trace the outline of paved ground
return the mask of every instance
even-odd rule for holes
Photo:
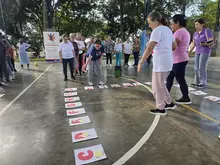
[[[0,100],[0,110],[1,114],[0,119],[0,165],[68,165],[75,164],[73,150],[98,144],[102,144],[108,159],[93,164],[95,165],[111,165],[119,159],[137,143],[150,128],[156,116],[149,114],[149,110],[154,107],[154,100],[150,92],[142,86],[136,87],[114,89],[110,88],[110,84],[116,83],[120,84],[130,82],[134,79],[140,82],[151,81],[151,68],[145,68],[143,73],[138,74],[132,66],[123,70],[123,77],[119,79],[114,78],[112,69],[108,71],[107,82],[109,89],[98,89],[97,85],[93,91],[85,91],[84,88],[87,84],[86,76],[78,77],[76,82],[64,82],[60,64],[49,64],[42,62],[37,68],[33,67],[30,71],[24,70],[19,71],[16,81],[8,88],[0,89],[0,94],[5,94]],[[220,104],[206,100],[203,97],[191,95],[193,101],[192,105],[184,107],[180,106],[175,110],[169,111],[169,115],[165,117],[161,117],[158,124],[147,142],[124,165],[220,165],[220,142],[218,138],[219,130],[217,121],[220,121]],[[67,87],[77,87],[79,96],[84,107],[92,123],[80,126],[72,127],[68,127],[68,118],[66,115],[64,105],[64,89]],[[203,91],[211,95],[220,96],[220,76],[220,60],[217,58],[212,58],[209,64],[209,87]],[[71,132],[86,129],[88,128],[95,128],[99,138],[95,140],[73,144],[71,138]],[[190,85],[193,81],[193,66],[190,61],[187,71],[187,79]],[[178,88],[173,87],[172,92],[173,100],[181,96]],[[40,78],[33,85],[29,86],[36,78]],[[43,72],[49,67],[48,72]]]

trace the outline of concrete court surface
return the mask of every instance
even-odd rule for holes
[[[113,74],[113,70],[108,70],[107,83],[109,89],[99,89],[96,84],[93,91],[85,91],[84,87],[88,85],[86,75],[78,76],[75,82],[64,82],[61,65],[60,63],[53,64],[42,62],[37,68],[32,65],[31,71],[23,70],[19,70],[16,77],[17,79],[8,88],[0,88],[0,94],[5,94],[0,100],[0,165],[75,165],[74,150],[98,144],[102,144],[108,159],[93,163],[95,165],[110,165],[117,161],[135,145],[141,139],[151,126],[156,116],[149,114],[149,110],[154,108],[154,99],[149,91],[143,86],[113,89],[109,86],[116,83],[120,84],[130,82],[134,79],[142,83],[151,80],[151,67],[145,68],[143,73],[138,74],[133,67],[124,68],[123,77],[118,79],[114,78]],[[181,106],[174,110],[168,112],[168,116],[160,117],[158,124],[148,140],[143,145],[124,165],[220,165],[220,140],[218,139],[219,131],[218,123],[220,120],[220,104],[206,100],[201,96],[197,96],[190,94],[193,104],[185,107]],[[74,87],[78,88],[77,92],[86,111],[92,122],[81,126],[69,127],[64,105],[64,89],[67,87]],[[220,73],[220,63],[217,59],[211,59],[208,67],[209,79],[209,87],[203,91],[209,95],[220,96],[220,81],[219,77]],[[94,140],[73,144],[71,138],[71,132],[90,128],[95,128],[99,138]],[[187,76],[188,84],[193,83],[193,64],[191,61],[187,68]],[[179,88],[173,87],[172,92],[173,99],[177,99],[181,96]],[[41,73],[48,69],[44,74]]]

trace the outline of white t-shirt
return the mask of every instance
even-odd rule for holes
[[[123,43],[124,47],[124,53],[127,54],[132,54],[132,43],[128,42],[125,42]]]
[[[168,27],[164,26],[158,26],[158,27],[154,29],[151,35],[149,43],[151,41],[157,42],[157,43],[153,51],[153,72],[167,72],[172,70],[173,64],[172,45],[172,44],[175,40],[173,36],[172,32]]]
[[[122,43],[115,43],[114,50],[118,52],[122,52]]]
[[[76,40],[75,42],[76,42],[79,50],[79,54],[82,54],[83,53],[82,49],[85,48],[85,45],[84,41],[80,41]]]
[[[62,54],[62,58],[65,59],[70,59],[74,57],[73,50],[74,52],[74,48],[71,42],[68,41],[68,43],[61,42],[59,45],[59,50],[58,48],[59,52],[63,53]]]
[[[30,46],[30,45],[26,43],[21,43],[23,44],[18,43],[17,46],[19,49],[19,53],[26,53],[26,48],[27,50]]]

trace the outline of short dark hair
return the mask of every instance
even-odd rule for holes
[[[64,34],[63,33],[62,38],[68,37],[66,38],[70,37],[66,34]]]
[[[180,26],[185,27],[187,26],[187,20],[185,15],[181,14],[177,14],[172,17],[172,21],[177,24],[177,22]]]
[[[97,44],[102,45],[101,40],[97,39],[95,42],[95,44]]]
[[[201,24],[205,24],[205,20],[202,18],[198,18],[200,19],[195,20],[195,24],[197,22]]]

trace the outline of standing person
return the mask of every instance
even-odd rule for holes
[[[2,39],[2,35],[0,32],[0,80],[1,84],[5,83],[3,81],[3,73],[6,79],[6,82],[10,82],[9,78],[9,74],[7,69],[6,56],[6,46],[3,42]]]
[[[75,43],[76,41],[78,46],[79,52],[78,62],[79,66],[79,71],[80,77],[82,75],[82,71],[83,61],[83,56],[85,48],[85,45],[83,40],[82,42],[81,35],[79,32],[76,37],[76,39]]]
[[[133,46],[133,50],[134,60],[134,65],[132,66],[137,67],[139,60],[140,45],[140,42],[139,37],[136,36]]]
[[[91,49],[90,49],[89,53],[89,57],[88,57],[85,65],[83,66],[83,70],[86,70],[87,65],[88,66],[88,70],[89,84],[91,87],[94,83],[92,82],[94,81],[93,76],[93,72],[95,71],[97,75],[99,82],[100,85],[104,85],[103,79],[101,71],[101,67],[102,57],[104,52],[102,48],[102,44],[100,40],[96,40],[93,48]]]
[[[73,73],[74,59],[74,55],[75,53],[74,48],[72,44],[68,39],[68,37],[65,33],[62,37],[63,40],[64,41],[59,44],[59,50],[58,48],[59,52],[60,60],[61,61],[63,65],[64,81],[65,81],[69,80],[67,78],[67,63],[69,63],[69,67],[71,76],[71,79],[74,80],[75,78],[74,74]]]
[[[74,69],[74,75],[76,75],[77,71],[78,67],[77,69],[78,64],[78,60],[77,60],[79,55],[79,51],[78,47],[77,42],[75,42],[76,37],[74,33],[70,33],[69,37],[72,44],[74,48],[75,55],[74,60],[74,67],[73,65]]]
[[[28,44],[24,42],[24,39],[21,39],[20,42],[21,43],[17,45],[19,49],[19,56],[21,67],[23,70],[23,66],[26,65],[27,65],[28,70],[29,68],[29,63],[30,63],[27,51],[26,51],[31,45]]]
[[[128,64],[130,55],[132,52],[132,45],[129,38],[126,40],[127,41],[123,43],[124,57],[124,66],[130,66]]]
[[[164,20],[159,12],[151,12],[148,16],[147,20],[149,25],[152,29],[153,31],[151,35],[150,40],[142,58],[141,59],[138,65],[138,72],[140,72],[145,61],[154,50],[153,59],[153,63],[152,84],[152,92],[156,101],[156,109],[150,110],[150,113],[153,114],[166,115],[166,111],[165,108],[170,108],[176,106],[172,103],[170,94],[167,89],[165,82],[173,66],[173,57],[172,52],[176,47],[176,43],[171,30],[166,26],[164,26],[165,24]]]
[[[15,51],[13,50],[15,50],[14,46],[12,46],[9,48],[9,52],[11,57],[11,63],[13,67],[14,72],[18,72],[17,71],[15,67],[15,59],[14,61],[15,55]]]
[[[114,51],[116,54],[116,66],[121,66],[122,51],[122,43],[121,43],[119,38],[116,38],[116,42],[114,47]]]
[[[179,14],[175,14],[177,15],[174,15],[171,21],[171,26],[172,30],[174,33],[174,37],[177,44],[177,48],[173,51],[173,67],[167,79],[167,88],[170,93],[170,91],[173,85],[174,78],[176,78],[176,79],[180,86],[180,89],[182,93],[182,97],[174,102],[181,104],[191,104],[191,101],[189,97],[188,86],[185,79],[185,71],[189,60],[189,56],[187,52],[188,47],[190,42],[190,34],[187,30],[186,28],[187,22],[185,15]]]
[[[195,81],[192,85],[200,88],[204,88],[207,87],[207,73],[206,66],[211,53],[211,50],[210,45],[211,47],[214,43],[214,40],[212,32],[210,29],[205,27],[205,23],[204,19],[201,18],[195,21],[195,27],[196,31],[193,36],[193,39],[192,46],[189,51],[189,55],[193,50],[195,48],[196,48],[195,61],[194,67],[195,75]]]
[[[105,42],[104,45],[104,49],[106,56],[106,64],[108,67],[108,62],[110,59],[110,67],[112,67],[112,53],[114,50],[114,43],[111,39],[111,36],[108,36],[108,38]]]

